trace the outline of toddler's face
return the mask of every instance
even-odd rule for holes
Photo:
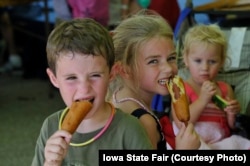
[[[222,49],[220,46],[211,44],[200,43],[196,43],[192,45],[191,46],[191,47],[188,54],[184,56],[184,60],[186,65],[188,68],[193,79],[196,83],[201,84],[205,81],[208,80],[213,81],[217,75],[223,64],[222,63]]]

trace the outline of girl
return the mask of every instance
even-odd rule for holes
[[[169,93],[165,85],[166,81],[171,77],[177,73],[176,55],[175,48],[173,41],[173,33],[171,28],[167,22],[160,15],[150,15],[151,11],[145,10],[148,15],[144,14],[144,10],[137,14],[123,21],[113,32],[113,38],[115,50],[115,64],[114,69],[117,75],[116,79],[112,81],[111,90],[113,94],[112,102],[116,107],[120,108],[127,113],[135,116],[139,119],[146,129],[155,149],[166,149],[166,144],[159,121],[151,109],[151,105],[154,95],[157,94],[165,95]],[[176,147],[170,147],[168,148],[185,149],[197,149],[200,145],[199,138],[193,130],[192,124],[189,124],[187,128],[183,125],[176,138]]]
[[[214,149],[246,149],[250,148],[250,142],[242,137],[236,136],[231,136],[231,132],[229,132],[235,128],[235,115],[240,112],[240,106],[238,101],[234,99],[234,94],[231,86],[224,82],[215,80],[218,73],[223,67],[227,57],[227,42],[222,30],[216,25],[213,24],[209,25],[197,25],[190,29],[187,33],[184,40],[183,56],[185,65],[189,70],[190,76],[185,82],[185,87],[190,104],[190,122],[194,123],[196,130],[203,140],[207,143]],[[221,108],[212,101],[214,98],[217,95],[225,99],[227,104],[226,108]],[[172,110],[172,116],[174,120],[175,131],[182,126]]]

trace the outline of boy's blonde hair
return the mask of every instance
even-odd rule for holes
[[[152,38],[157,37],[162,37],[169,38],[173,39],[173,32],[170,26],[163,17],[154,13],[150,12],[150,10],[143,10],[138,13],[123,21],[117,26],[113,32],[113,39],[115,50],[115,61],[120,62],[125,65],[130,67],[133,72],[133,77],[136,83],[138,82],[137,78],[138,65],[137,58],[139,53],[139,49],[147,42],[151,40]],[[113,84],[113,89],[118,88],[114,86],[114,84],[118,86],[122,85],[122,81],[118,74]]]
[[[86,18],[79,18],[68,21],[65,21],[56,26],[54,30],[50,34],[48,38],[46,50],[47,52],[47,58],[49,67],[56,75],[56,63],[61,56],[68,52],[73,53],[71,54],[77,53],[90,55],[95,56],[103,56],[107,60],[107,64],[111,70],[114,63],[114,47],[111,36],[107,29],[103,26],[92,19]]]
[[[206,25],[202,24],[198,24],[194,26],[187,31],[183,42],[183,56],[189,55],[188,54],[189,52],[192,45],[192,44],[197,43],[203,43],[207,44],[218,45],[222,48],[222,52],[221,56],[222,60],[222,64],[224,64],[227,58],[227,50],[228,46],[226,36],[217,24],[212,24]]]

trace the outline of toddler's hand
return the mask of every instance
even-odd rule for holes
[[[213,95],[215,95],[215,94],[217,90],[217,85],[213,82],[209,81],[205,81],[202,85],[201,90],[199,96],[200,100],[205,102],[208,103],[210,102]]]
[[[46,143],[44,155],[45,155],[45,166],[47,165],[49,166],[51,165],[56,166],[60,166],[62,162],[63,159],[65,158],[69,145],[72,135],[69,133],[63,130],[59,130],[53,134],[47,141]]]
[[[236,114],[240,113],[241,108],[239,102],[236,100],[228,100],[227,98],[228,103],[227,107],[223,110],[230,114]]]

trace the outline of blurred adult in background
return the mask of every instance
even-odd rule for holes
[[[104,26],[106,27],[108,26],[109,16],[109,0],[67,0],[72,12],[72,17],[75,18],[91,18],[100,23]]]
[[[109,30],[112,30],[120,23],[121,19],[121,13],[122,7],[121,9],[122,0],[108,0],[110,1],[109,4],[109,20],[108,24]]]
[[[53,0],[53,5],[56,16],[56,23],[58,23],[60,21],[64,20],[68,20],[72,19],[72,15],[70,7],[67,1],[68,0]]]
[[[22,61],[20,56],[17,52],[15,43],[14,38],[12,25],[9,14],[9,8],[7,7],[3,7],[1,8],[0,9],[0,25],[1,35],[4,42],[6,46],[8,53],[7,62],[2,56],[1,59],[5,62],[4,64],[0,66],[0,73],[10,72],[16,69],[20,69],[22,66]]]
[[[131,15],[135,14],[137,12],[141,9],[148,9],[156,11],[159,14],[168,21],[168,22],[171,26],[173,30],[174,29],[179,17],[180,13],[180,9],[179,4],[177,0],[134,0],[121,0],[122,4],[121,9],[122,7],[122,18],[124,19]]]
[[[139,4],[137,0],[121,0],[121,15],[122,19],[125,19],[131,15],[132,15],[136,13],[143,8],[139,5]]]
[[[149,3],[148,9],[149,9],[153,10],[157,12],[163,17],[166,19],[173,29],[174,29],[180,14],[180,8],[177,0],[151,0],[150,5]]]
[[[69,20],[75,18],[91,18],[98,22],[102,24],[103,26],[108,27],[109,17],[109,6],[110,0],[53,0],[54,8],[55,14],[56,12],[57,21],[64,20]]]

